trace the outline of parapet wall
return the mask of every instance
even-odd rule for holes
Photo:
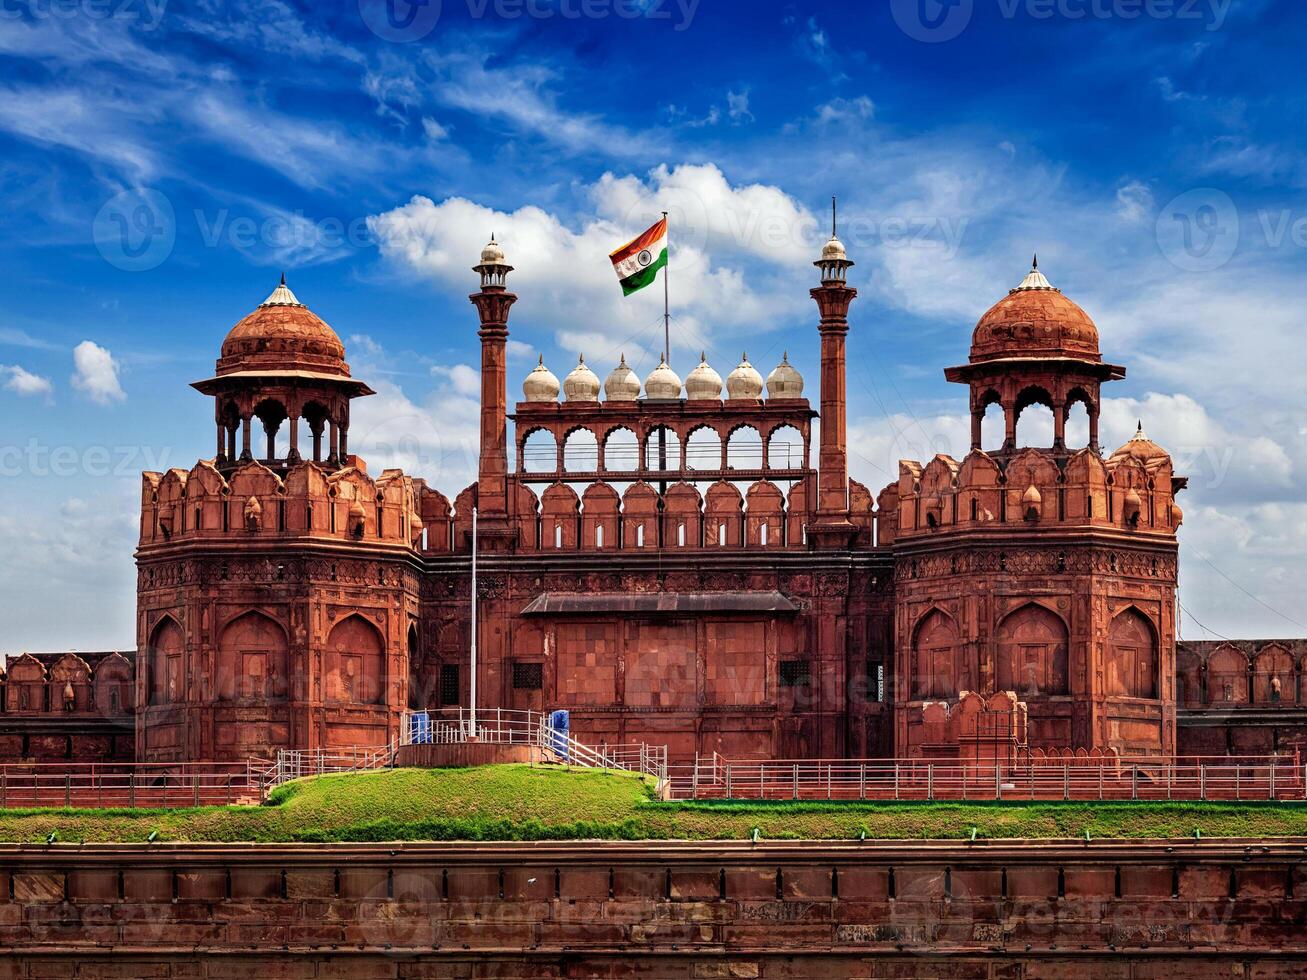
[[[1307,959],[1307,877],[1301,841],[1000,842],[937,843],[651,843],[347,845],[10,846],[0,849],[0,942],[10,953],[0,965],[3,977],[95,976],[354,977],[850,977],[892,976],[1005,977],[1298,977]]]

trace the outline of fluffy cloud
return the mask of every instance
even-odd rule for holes
[[[126,396],[118,379],[119,364],[108,350],[87,339],[77,345],[73,352],[75,371],[71,379],[73,386],[95,402],[105,404],[124,400]]]
[[[593,205],[595,215],[573,228],[557,215],[529,205],[506,213],[457,196],[437,203],[419,195],[400,207],[368,219],[383,255],[453,291],[465,291],[471,283],[469,268],[492,231],[505,247],[521,297],[516,317],[552,327],[560,347],[583,353],[601,367],[623,351],[637,371],[661,349],[661,294],[657,289],[623,299],[607,254],[657,219],[661,210],[670,211],[671,276],[674,346],[712,349],[717,339],[782,327],[785,316],[807,310],[809,301],[803,286],[815,248],[817,221],[791,197],[772,185],[732,185],[717,167],[710,164],[655,168],[646,179],[606,174],[583,191]],[[582,328],[576,310],[586,310]]]
[[[49,379],[33,373],[18,365],[0,365],[0,376],[7,375],[3,387],[7,390],[22,396],[44,396],[48,398],[53,394],[53,385]]]

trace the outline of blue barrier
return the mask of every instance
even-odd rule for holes
[[[433,740],[433,732],[431,719],[428,712],[423,711],[410,714],[410,744],[431,744]]]
[[[564,760],[569,760],[569,750],[568,745],[570,729],[570,716],[568,710],[556,710],[550,713],[548,721],[550,746],[558,756]]]

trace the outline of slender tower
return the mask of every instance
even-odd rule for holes
[[[846,445],[846,412],[845,351],[849,308],[858,291],[846,284],[847,270],[853,266],[836,234],[834,197],[832,200],[832,235],[814,265],[820,270],[821,285],[809,290],[820,311],[821,363],[820,401],[821,408],[819,469],[816,521],[808,530],[817,549],[835,550],[847,547],[856,529],[849,519],[848,481]]]
[[[510,309],[518,297],[506,289],[507,274],[513,270],[506,262],[505,253],[493,236],[482,251],[480,264],[472,268],[481,276],[481,289],[468,298],[476,305],[480,319],[481,359],[480,455],[477,491],[477,505],[479,512],[479,539],[481,547],[491,551],[509,550],[512,546],[513,531],[508,514],[508,495],[506,429],[507,384],[506,363],[507,322]]]

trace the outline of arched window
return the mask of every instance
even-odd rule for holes
[[[166,617],[156,626],[150,646],[147,669],[149,673],[149,705],[164,705],[183,698],[182,683],[182,660],[185,644],[184,635],[178,623],[170,617]]]
[[[567,435],[564,442],[564,469],[568,472],[592,472],[598,470],[598,444],[594,433],[587,429],[577,429]]]
[[[1006,421],[999,393],[992,390],[986,393],[981,402],[980,446],[983,450],[991,452],[1002,449],[1006,436]]]
[[[558,467],[557,442],[551,431],[538,429],[529,433],[524,440],[522,451],[523,473],[548,473],[556,471]]]
[[[721,438],[715,430],[706,426],[701,426],[689,434],[686,441],[686,467],[691,470],[717,470],[721,468]]]
[[[1031,387],[1022,391],[1016,404],[1016,446],[1053,447],[1054,421],[1051,396],[1043,388]]]
[[[660,426],[650,431],[645,441],[645,464],[647,469],[656,471],[677,470],[680,466],[680,440],[675,431],[666,426]]]
[[[596,548],[603,548],[604,544],[604,528],[602,524],[598,524],[595,528],[595,540]]]
[[[727,444],[727,468],[734,470],[760,470],[763,466],[763,445],[761,436],[757,429],[750,426],[741,426],[730,433]]]
[[[219,639],[219,665],[216,694],[219,700],[248,700],[264,702],[285,700],[289,684],[286,634],[279,624],[263,614],[251,611],[240,616],[224,628]]]
[[[1068,693],[1068,632],[1062,619],[1045,608],[1035,605],[1027,605],[1006,616],[998,630],[997,688],[1001,691],[1012,691],[1022,698],[1034,695],[1059,695]]]
[[[1147,619],[1135,609],[1127,609],[1112,621],[1108,634],[1107,683],[1108,693],[1117,696],[1144,698],[1156,698],[1158,686],[1158,667],[1157,644],[1153,628]]]
[[[1249,702],[1248,680],[1249,666],[1248,658],[1243,652],[1232,646],[1222,646],[1213,653],[1208,662],[1208,702],[1214,704],[1245,704]]]
[[[645,539],[645,528],[643,523],[639,523],[636,528],[636,547],[644,547]]]
[[[640,453],[638,440],[634,432],[626,428],[618,428],[608,432],[604,442],[604,467],[606,471],[627,472],[638,469]]]
[[[1093,409],[1087,393],[1077,388],[1068,394],[1065,408],[1064,439],[1065,446],[1070,449],[1079,449],[1088,446],[1090,442],[1090,413]]]
[[[958,692],[957,661],[960,654],[960,639],[956,625],[952,618],[938,610],[933,610],[918,625],[913,646],[911,687],[913,699],[957,697]]]
[[[806,466],[803,436],[797,428],[788,425],[778,427],[771,432],[767,442],[767,466],[772,469],[799,469]]]
[[[383,640],[376,627],[361,616],[351,615],[337,624],[328,637],[324,671],[323,693],[327,701],[367,704],[383,703],[385,673]]]

